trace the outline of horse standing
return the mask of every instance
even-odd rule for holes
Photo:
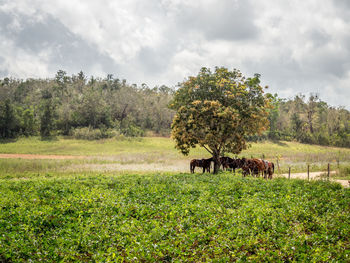
[[[267,162],[268,166],[267,172],[268,178],[268,179],[272,179],[272,176],[274,172],[274,163],[272,162]]]
[[[232,158],[228,157],[220,157],[219,159],[220,161],[221,166],[222,164],[222,169],[224,170],[230,168],[229,165],[233,160]]]
[[[202,167],[203,169],[203,173],[207,172],[210,173],[210,169],[211,163],[213,160],[213,158],[210,158],[206,159],[195,159],[191,160],[190,165],[190,169],[191,173],[195,173],[194,172],[195,167]]]

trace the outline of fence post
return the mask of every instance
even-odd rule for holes
[[[308,180],[308,182],[310,178],[309,177],[309,164],[307,166],[307,170]]]
[[[338,151],[337,162],[337,167],[339,170],[340,162],[340,151]]]
[[[330,163],[328,163],[328,171],[327,176],[328,174],[328,181],[330,178]]]
[[[291,167],[289,167],[288,179],[290,179],[291,169]]]

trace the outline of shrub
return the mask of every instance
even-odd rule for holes
[[[140,137],[144,136],[144,132],[145,133],[143,129],[131,123],[129,125],[124,128],[121,129],[121,133],[126,136],[129,137]]]
[[[109,138],[115,137],[116,136],[120,134],[117,131],[109,129],[94,129],[90,127],[84,127],[82,128],[77,128],[73,130],[73,136],[75,139],[94,140]]]

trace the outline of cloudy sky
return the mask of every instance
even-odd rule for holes
[[[287,1],[273,0],[120,0],[58,0],[54,1],[36,0],[0,0],[0,78],[12,76],[17,78],[38,77],[53,77],[60,68],[71,74],[75,74],[82,70],[85,74],[103,77],[110,73],[116,78],[125,79],[130,83],[145,83],[150,86],[163,85],[174,86],[188,76],[197,74],[202,66],[210,67],[221,66],[240,69],[244,75],[251,76],[255,73],[262,74],[262,85],[269,85],[269,92],[278,93],[280,97],[290,98],[299,93],[318,93],[322,99],[335,106],[343,105],[350,110],[350,1],[346,0],[291,0]]]

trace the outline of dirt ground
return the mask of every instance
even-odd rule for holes
[[[293,179],[308,179],[308,177],[307,173],[291,173],[290,178]],[[310,180],[312,179],[314,180],[321,179],[321,176],[325,174],[325,172],[310,172],[309,175]],[[339,183],[344,187],[349,187],[349,180],[331,179],[331,181],[334,181]],[[289,175],[287,174],[282,174],[281,176],[288,178]],[[335,171],[331,171],[330,173],[335,175]]]

